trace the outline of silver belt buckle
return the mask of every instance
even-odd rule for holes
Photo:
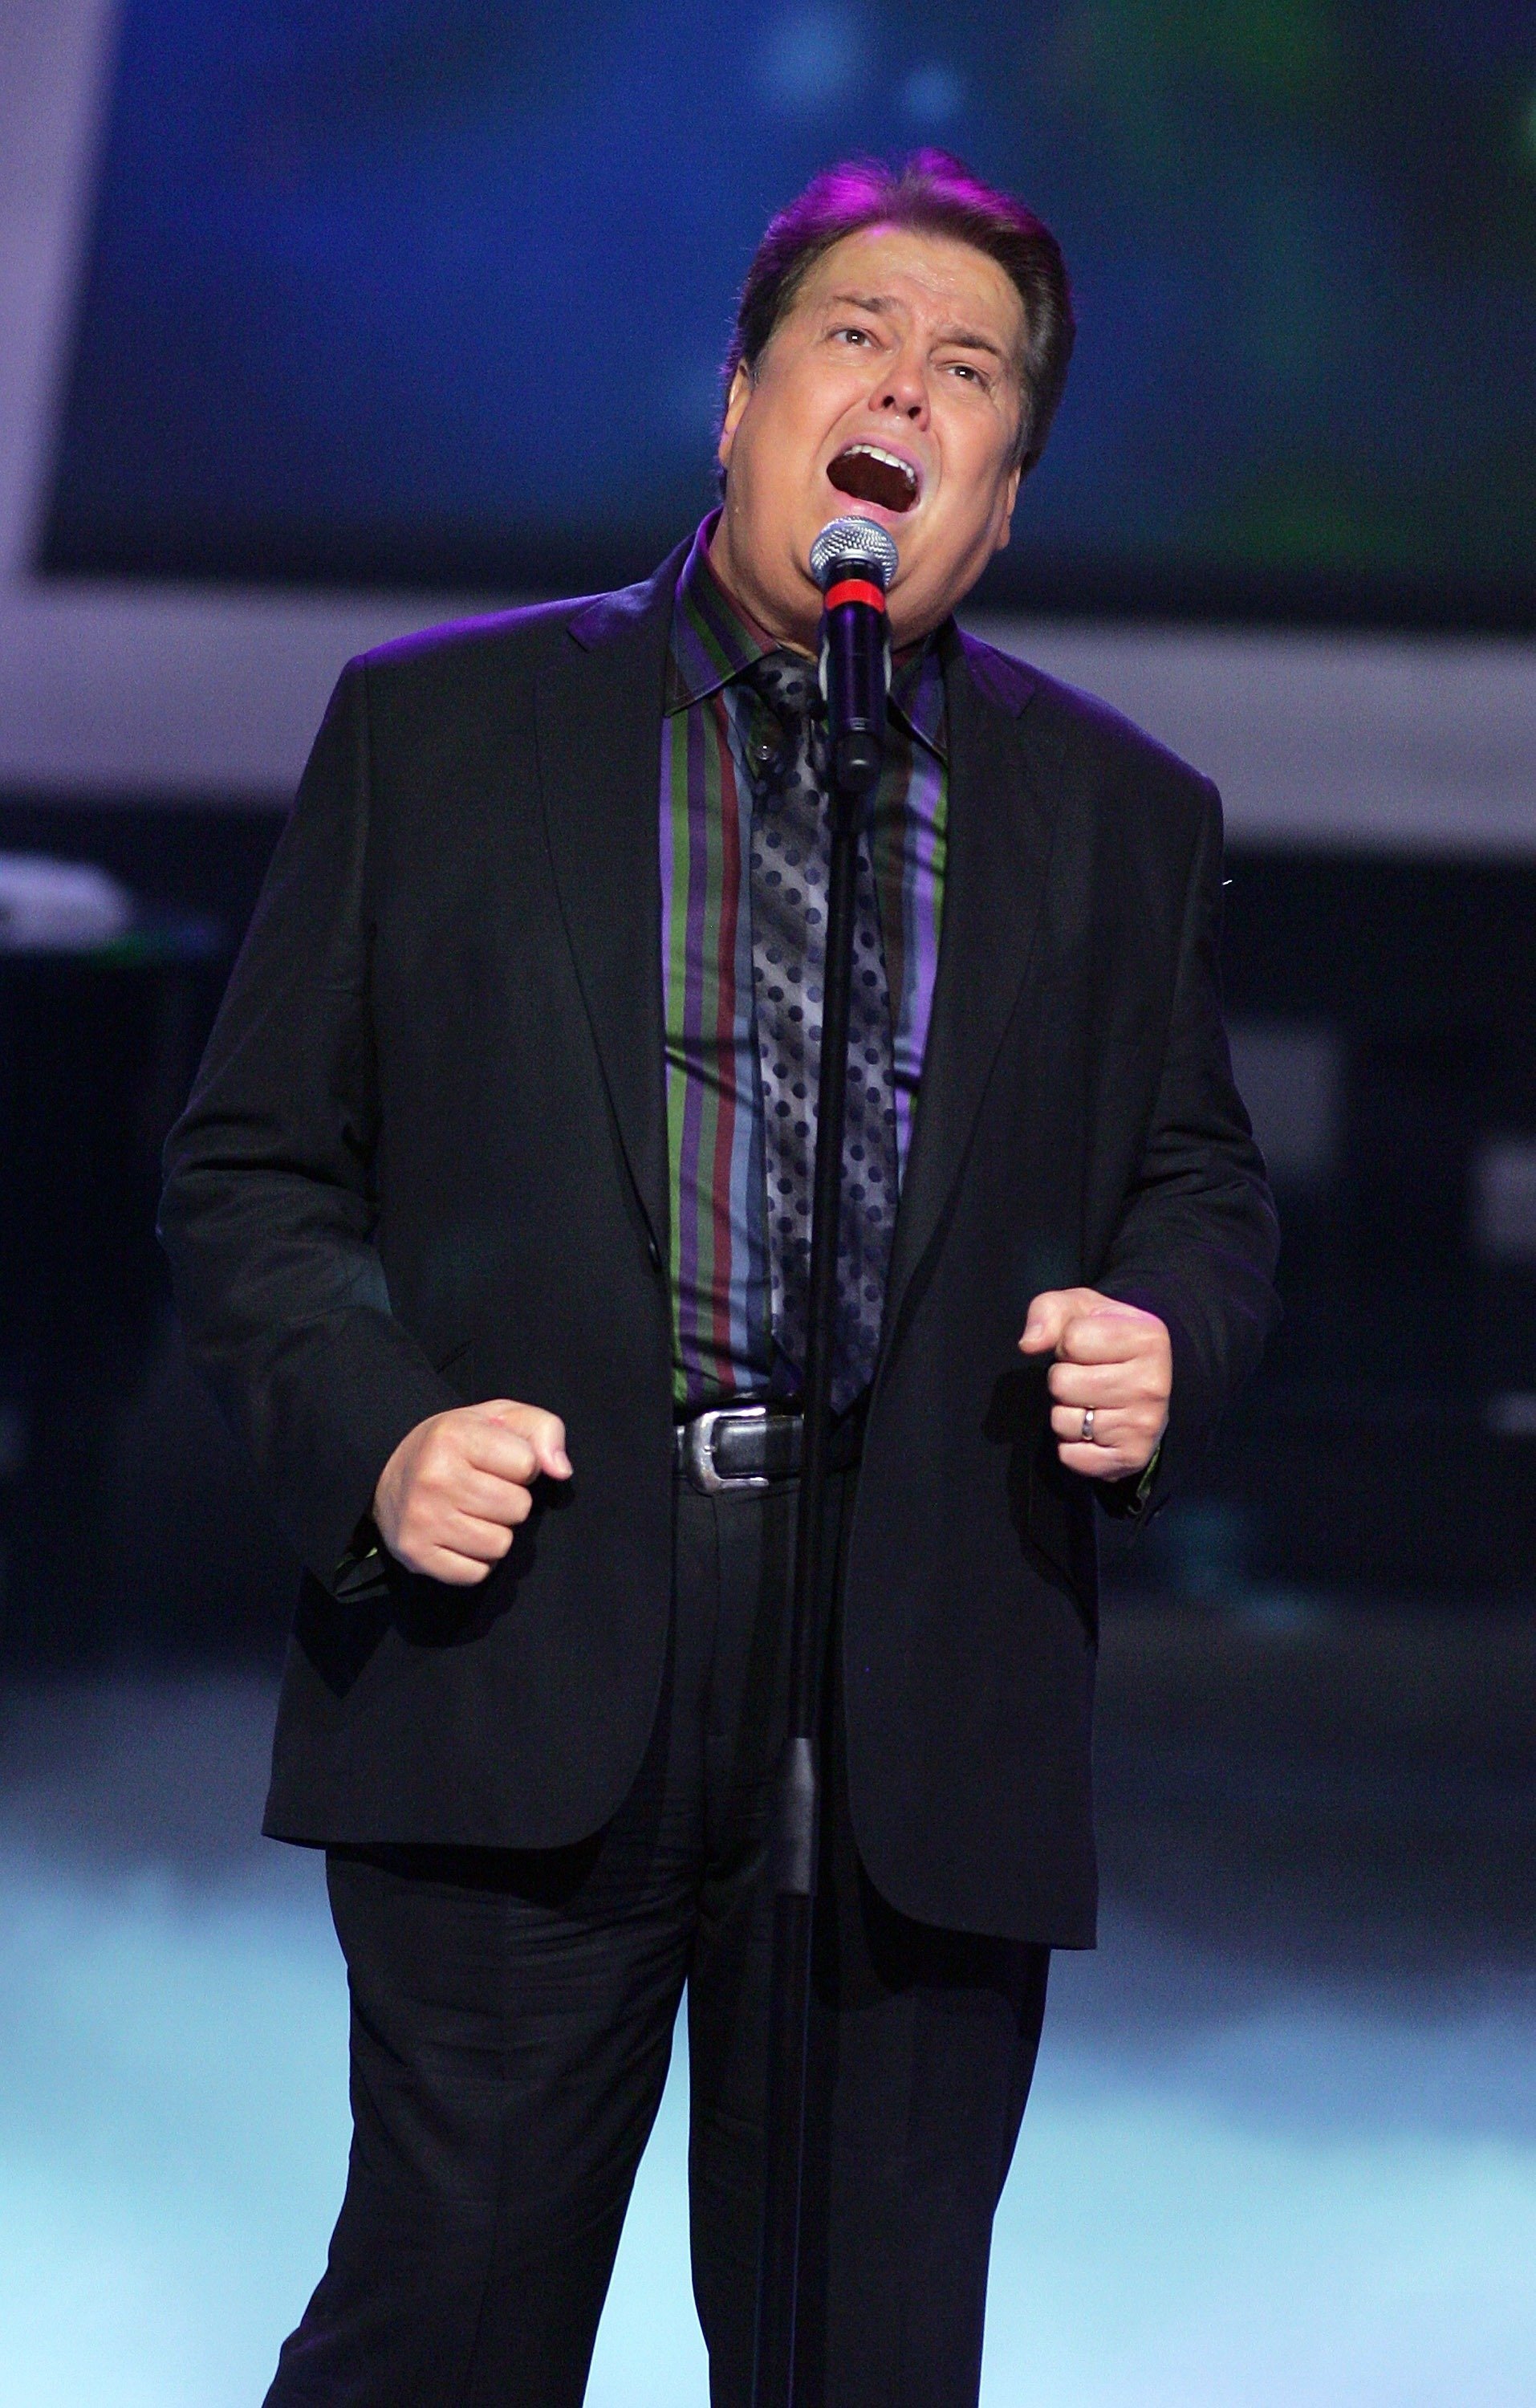
[[[771,1484],[767,1475],[723,1475],[716,1468],[713,1456],[713,1433],[722,1422],[768,1421],[771,1409],[764,1404],[742,1407],[710,1409],[685,1425],[684,1459],[689,1480],[698,1490],[711,1495],[751,1489],[767,1489]]]

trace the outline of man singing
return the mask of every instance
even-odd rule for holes
[[[766,1860],[797,1497],[827,848],[813,538],[840,513],[876,519],[898,546],[885,753],[856,886],[855,1007],[836,1331],[825,1750],[799,2358],[806,2408],[961,2408],[978,2398],[990,2229],[1032,2077],[1051,1950],[1094,1941],[1089,1739],[1097,1619],[1094,1512],[1152,1512],[1256,1359],[1272,1312],[1273,1212],[1223,1039],[1217,980],[1221,818],[1212,785],[1101,706],[959,633],[953,613],[1000,546],[1063,390],[1072,323],[1059,249],[1037,218],[940,153],[894,173],[863,164],[824,174],[768,227],[740,297],[719,442],[724,505],[639,587],[438,631],[352,662],[337,688],[169,1161],[163,1226],[188,1334],[307,1568],[282,1688],[266,1830],[323,1848],[351,1991],[354,2147],[329,2262],[268,2394],[280,2408],[549,2408],[580,2401],[632,2180],[662,2093],[678,2001],[689,2000],[693,2272],[716,2408],[747,2408],[760,2198],[771,1871]]]

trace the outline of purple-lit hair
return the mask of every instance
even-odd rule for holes
[[[998,262],[1014,284],[1024,307],[1025,337],[1020,367],[1026,404],[1018,447],[1026,472],[1038,461],[1063,391],[1075,332],[1069,280],[1059,246],[1045,225],[1021,202],[983,183],[957,157],[935,148],[913,153],[898,170],[876,159],[843,162],[822,172],[771,221],[754,257],[741,292],[724,373],[726,392],[739,364],[753,369],[816,261],[843,237],[872,225],[888,224],[963,241]]]

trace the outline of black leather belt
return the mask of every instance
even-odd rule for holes
[[[675,1462],[679,1471],[697,1492],[711,1495],[768,1487],[796,1478],[801,1467],[804,1415],[774,1406],[756,1404],[707,1410],[678,1425],[675,1433]],[[842,1470],[856,1465],[861,1451],[863,1413],[857,1405],[834,1426],[829,1448],[829,1469]]]

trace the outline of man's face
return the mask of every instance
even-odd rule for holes
[[[952,611],[1008,537],[1020,472],[1015,461],[1025,399],[1018,367],[1025,330],[1022,300],[1007,273],[984,253],[949,237],[878,225],[846,236],[818,261],[751,372],[739,368],[730,392],[718,455],[728,473],[725,503],[711,551],[722,579],[770,635],[809,651],[816,644],[821,601],[807,564],[812,538],[830,519],[845,513],[871,518],[890,531],[900,557],[888,605],[896,643],[918,639]]]

